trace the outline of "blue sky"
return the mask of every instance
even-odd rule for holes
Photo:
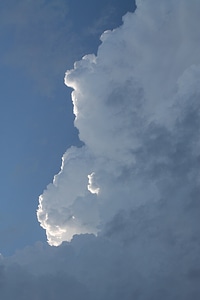
[[[73,66],[74,62],[86,54],[96,52],[100,42],[99,38],[104,30],[114,28],[120,24],[122,16],[129,10],[134,10],[134,3],[130,0],[121,2],[117,0],[103,1],[58,1],[20,1],[1,1],[1,15],[0,29],[1,41],[1,118],[1,135],[2,139],[1,154],[1,211],[0,224],[1,252],[5,254],[11,254],[17,249],[33,243],[38,240],[46,240],[45,233],[40,227],[35,214],[38,203],[38,197],[60,168],[61,158],[66,149],[72,145],[81,145],[77,135],[77,129],[74,128],[70,90],[63,84],[65,71]]]
[[[0,2],[0,34],[2,43],[0,49],[1,83],[1,189],[0,238],[0,299],[5,300],[61,300],[65,299],[82,300],[149,300],[200,299],[200,228],[199,224],[200,162],[199,148],[200,144],[200,31],[199,26],[200,0],[136,0],[136,8],[133,1],[79,1],[11,0]]]

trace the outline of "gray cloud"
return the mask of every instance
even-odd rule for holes
[[[95,299],[99,300],[103,298],[116,299],[151,299],[183,299],[187,300],[192,298],[197,299],[200,293],[199,284],[199,240],[199,230],[191,232],[197,223],[197,218],[191,222],[191,212],[185,217],[182,212],[172,214],[173,206],[163,202],[159,206],[146,205],[130,212],[121,212],[107,225],[105,231],[100,236],[84,235],[75,236],[70,243],[64,243],[58,247],[50,247],[40,244],[25,249],[8,258],[1,258],[1,295],[3,300],[12,299],[15,294],[20,299],[26,299],[29,292],[31,299],[46,299],[47,295],[52,299],[61,299],[69,297],[75,299]]]

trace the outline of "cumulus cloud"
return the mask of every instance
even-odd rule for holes
[[[198,185],[197,181],[198,151],[198,106],[199,54],[196,50],[197,35],[194,31],[196,11],[200,8],[195,0],[190,10],[184,0],[174,3],[138,1],[136,13],[129,13],[124,17],[122,26],[112,31],[107,31],[101,36],[102,43],[98,50],[97,56],[93,55],[85,55],[81,61],[75,63],[73,70],[67,71],[64,83],[73,89],[72,95],[75,117],[75,125],[80,133],[80,139],[86,144],[81,148],[70,148],[63,157],[63,162],[60,173],[55,176],[53,184],[49,185],[40,199],[38,218],[42,225],[46,230],[49,242],[54,245],[70,239],[75,233],[96,233],[122,209],[126,210],[135,209],[143,204],[157,202],[166,197],[165,189],[175,189],[180,192],[187,187],[188,192],[194,190],[194,182]],[[186,186],[180,183],[189,180]]]
[[[200,296],[199,278],[200,274],[199,184],[200,106],[199,102],[200,90],[199,20],[200,5],[198,0],[187,1],[139,0],[135,13],[129,13],[124,17],[122,26],[112,31],[105,32],[101,37],[102,43],[96,55],[85,55],[81,61],[75,63],[74,69],[66,72],[65,83],[73,89],[72,95],[75,117],[75,123],[84,146],[79,148],[73,147],[67,150],[63,157],[61,169],[40,197],[37,214],[40,224],[46,231],[49,244],[56,246],[64,242],[60,247],[51,247],[39,245],[22,251],[7,260],[1,257],[0,280],[2,299],[10,299],[12,290],[25,298],[26,292],[34,290],[33,299],[44,299],[46,291],[49,298],[56,299],[70,298],[77,299],[157,299],[170,299],[197,300]],[[20,289],[24,282],[26,288]]]

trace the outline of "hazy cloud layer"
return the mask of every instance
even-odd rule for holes
[[[25,249],[9,259],[1,258],[0,281],[2,299],[12,299],[13,292],[20,299],[34,299],[113,299],[166,300],[189,299],[198,300],[200,296],[200,265],[199,188],[200,103],[200,89],[199,20],[200,4],[198,0],[186,1],[143,0],[137,2],[138,8],[134,14],[129,13],[124,18],[124,25],[111,32],[103,33],[102,43],[96,56],[88,55],[74,65],[74,69],[66,73],[65,83],[74,89],[72,96],[76,118],[75,123],[80,133],[80,139],[86,144],[81,148],[71,148],[64,154],[61,170],[41,196],[38,212],[38,218],[42,227],[46,229],[48,241],[52,245],[59,245],[62,241],[71,240],[58,247],[49,247],[38,244],[34,247]]]

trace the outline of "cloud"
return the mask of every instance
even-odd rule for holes
[[[200,296],[199,278],[200,270],[199,187],[200,103],[199,105],[200,58],[197,50],[199,46],[198,12],[200,8],[199,1],[192,0],[189,9],[187,0],[173,1],[137,1],[137,12],[127,14],[121,27],[104,33],[97,55],[88,55],[74,65],[74,69],[66,72],[65,83],[73,89],[72,98],[76,117],[75,124],[80,133],[80,139],[85,143],[81,148],[72,147],[64,154],[60,171],[41,196],[37,215],[42,227],[46,230],[48,240],[51,245],[62,245],[55,247],[39,244],[20,251],[10,258],[0,257],[0,295],[3,300],[12,299],[14,294],[20,299],[37,299],[62,299],[66,298],[81,299],[136,299],[140,300],[153,299],[192,299],[197,300]]]
[[[94,233],[97,237],[84,235],[75,236],[69,245],[83,249],[79,253],[79,267],[77,273],[84,277],[87,269],[87,275],[84,281],[94,299],[100,299],[186,299],[198,299],[200,295],[199,284],[199,195],[199,165],[200,107],[199,103],[200,57],[197,51],[199,47],[198,12],[200,8],[198,1],[193,1],[189,9],[186,1],[137,1],[137,11],[126,15],[122,26],[112,31],[107,31],[101,36],[102,43],[96,55],[87,55],[74,65],[74,69],[66,72],[65,84],[73,89],[72,95],[75,117],[75,125],[78,129],[80,138],[86,144],[81,148],[68,149],[64,157],[61,171],[41,196],[38,217],[42,227],[46,229],[48,241],[52,245],[58,245],[61,241],[70,240],[74,233]],[[69,219],[64,212],[69,209],[73,219]]]
[[[85,147],[79,148],[71,147],[65,154],[62,159],[62,165],[60,173],[54,177],[54,183],[49,185],[44,193],[40,197],[40,205],[37,213],[40,220],[44,227],[48,227],[47,235],[50,244],[55,245],[59,245],[63,240],[70,240],[74,234],[83,233],[93,233],[95,227],[98,223],[97,218],[98,218],[97,209],[93,195],[87,190],[88,176],[91,172],[92,158]],[[62,225],[66,224],[68,230]],[[59,220],[59,224],[57,224],[58,218]]]
[[[64,156],[61,171],[40,198],[40,204],[38,212],[38,218],[41,224],[46,230],[49,243],[56,246],[63,241],[70,240],[75,233],[97,233],[122,209],[127,211],[137,209],[140,205],[159,203],[162,199],[174,197],[174,206],[178,205],[180,197],[184,206],[183,193],[190,199],[190,195],[198,186],[198,179],[199,109],[198,100],[199,56],[195,46],[197,42],[196,36],[193,32],[195,21],[192,13],[200,7],[196,1],[189,11],[185,0],[176,4],[163,2],[157,3],[138,1],[136,13],[128,13],[124,18],[124,22],[122,26],[112,31],[106,31],[101,38],[102,42],[96,55],[85,55],[81,61],[75,63],[74,69],[66,72],[65,83],[73,89],[72,95],[75,117],[75,125],[80,133],[80,138],[84,143],[85,147],[68,149]],[[175,195],[170,195],[170,191],[174,190]]]

